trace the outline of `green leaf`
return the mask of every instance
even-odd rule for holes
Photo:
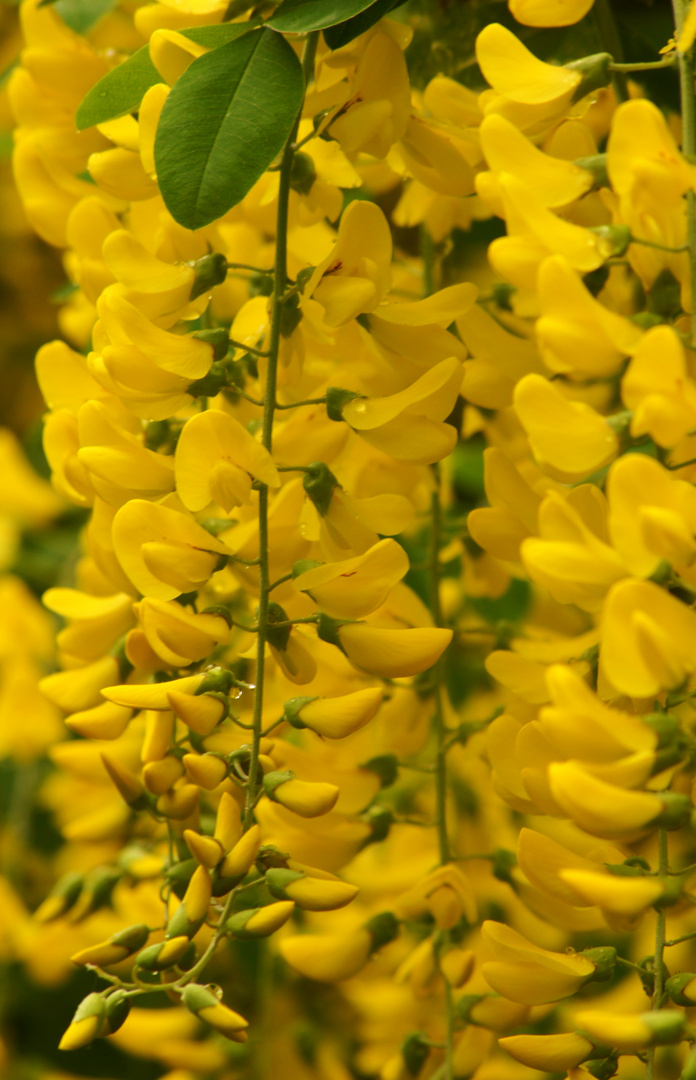
[[[376,0],[283,0],[272,17],[268,20],[267,25],[279,31],[291,33],[302,33],[321,29],[344,22],[369,8]]]
[[[148,45],[145,45],[99,80],[84,98],[76,113],[76,124],[79,131],[135,111],[139,106],[146,91],[162,79],[150,58]],[[260,18],[239,24],[221,24],[180,30],[182,35],[203,46],[217,48],[262,25]]]
[[[149,48],[146,44],[112,70],[95,84],[82,101],[76,112],[75,121],[79,131],[129,113],[138,108],[146,91],[153,85],[162,80],[150,59]]]
[[[324,36],[326,42],[330,49],[335,50],[341,48],[369,29],[393,10],[403,4],[407,0],[376,0],[368,8],[351,18],[345,21],[326,29]]]
[[[53,7],[66,25],[77,33],[84,34],[115,7],[117,0],[56,0]]]
[[[197,229],[209,224],[240,202],[285,145],[302,102],[304,83],[300,61],[282,36],[266,29],[240,38],[196,59],[180,78],[165,102],[155,140],[155,161],[161,194],[173,218],[186,228]]]

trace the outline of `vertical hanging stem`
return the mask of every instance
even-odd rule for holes
[[[662,1000],[664,993],[664,957],[666,922],[665,909],[662,907],[658,909],[655,935],[654,968],[654,991],[652,999],[652,1009],[657,1010],[661,1008]],[[667,834],[665,829],[660,829],[658,833],[659,854],[658,859],[658,871],[660,878],[666,879],[669,870],[668,859]],[[656,1048],[651,1048],[649,1052],[646,1067],[646,1080],[653,1080]]]
[[[693,47],[686,52],[678,53],[682,117],[682,151],[691,163],[696,155],[696,96],[694,86],[694,70]],[[692,316],[692,344],[696,344],[696,196],[691,188],[686,194],[687,214],[687,239],[689,252]],[[674,15],[676,37],[680,35],[689,5],[688,0],[672,0]]]
[[[271,302],[271,315],[264,403],[262,441],[265,448],[271,453],[276,396],[278,362],[281,337],[281,319],[287,284],[287,236],[290,183],[295,150],[294,146],[301,115],[300,110],[283,150],[279,174],[276,247],[274,270],[274,286]],[[257,615],[258,626],[251,758],[249,769],[244,819],[245,829],[251,826],[259,785],[259,768],[258,763],[262,726],[265,656],[267,638],[270,586],[268,532],[268,488],[263,482],[259,486],[258,516],[259,528],[259,601]],[[306,85],[312,76],[318,39],[318,31],[307,36],[303,56],[303,72]]]
[[[447,738],[443,705],[444,660],[441,656],[431,673],[434,690],[433,732],[436,740],[435,763],[436,809],[439,861],[442,866],[452,860],[447,827]],[[440,597],[440,552],[442,545],[442,510],[440,492],[440,472],[437,464],[432,466],[434,489],[431,496],[429,571],[430,608],[435,626],[442,627],[443,621]],[[447,979],[443,976],[445,992],[445,1017],[446,1025],[445,1048],[445,1060],[441,1072],[442,1080],[452,1080],[453,1073],[454,1023],[454,1005],[452,989]],[[424,266],[423,279],[425,297],[431,295],[436,289],[435,256],[433,241],[424,225],[421,229],[421,252]]]

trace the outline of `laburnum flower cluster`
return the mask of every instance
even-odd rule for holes
[[[441,73],[415,89],[406,62],[414,28],[397,4],[292,0],[255,7],[229,0],[167,0],[121,7],[81,34],[41,0],[21,0],[24,51],[8,86],[16,120],[14,174],[27,216],[40,238],[61,250],[71,289],[59,317],[63,337],[40,348],[35,368],[46,406],[43,441],[56,495],[84,512],[79,552],[43,602],[59,619],[56,666],[35,689],[37,664],[51,661],[41,620],[27,661],[8,666],[23,723],[56,764],[42,791],[65,837],[56,884],[15,936],[19,959],[59,980],[73,964],[95,976],[59,1046],[76,1051],[103,1037],[182,1076],[408,1080],[696,1077],[694,754],[696,675],[696,330],[696,104],[692,58],[696,14],[675,0],[676,28],[660,59],[624,64],[608,0],[509,0],[512,17],[529,28],[595,24],[606,33],[594,55],[544,62],[507,26],[487,18],[475,41],[476,89]],[[665,113],[648,96],[639,74],[654,67],[682,85],[682,117]],[[487,221],[489,267],[451,260],[456,238]],[[36,513],[51,517],[56,496],[40,487]],[[469,468],[483,446],[484,494]],[[55,735],[58,709],[69,734]]]

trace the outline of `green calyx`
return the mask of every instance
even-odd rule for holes
[[[293,899],[285,891],[287,887],[297,881],[304,879],[307,875],[300,871],[296,871],[288,868],[271,868],[266,872],[265,879],[266,884],[270,892],[276,899],[283,900]]]
[[[400,923],[396,916],[392,912],[386,911],[376,915],[364,924],[364,928],[370,933],[373,939],[373,944],[370,952],[373,953],[396,938],[398,934]]]
[[[225,281],[228,269],[226,257],[220,253],[211,253],[197,260],[193,265],[195,279],[191,290],[190,299],[193,300]]]
[[[307,195],[310,191],[316,179],[317,174],[312,158],[306,153],[300,151],[295,153],[293,157],[290,178],[290,187],[300,195]]]
[[[198,1013],[202,1009],[217,1005],[219,1004],[219,999],[207,986],[203,986],[199,984],[191,983],[183,988],[181,995],[181,1001],[188,1010],[194,1013]]]
[[[319,638],[324,641],[335,646],[344,651],[340,640],[339,631],[344,622],[326,615],[324,612],[320,613],[317,625],[317,633]]]
[[[214,397],[218,395],[223,387],[227,384],[227,374],[225,365],[223,361],[216,360],[211,364],[211,368],[205,376],[192,382],[188,387],[186,392],[193,397]]]
[[[207,673],[205,677],[198,686],[195,691],[195,696],[210,693],[221,694],[225,695],[229,693],[233,685],[233,676],[228,670],[221,668],[216,668]]]
[[[306,493],[322,517],[327,515],[335,489],[340,486],[336,478],[326,464],[322,462],[314,462],[309,465],[303,477],[303,486]]]
[[[306,724],[302,720],[300,714],[301,711],[308,703],[318,699],[314,696],[306,696],[289,699],[285,702],[284,711],[284,718],[292,726],[298,729],[306,728]]]
[[[343,420],[342,412],[345,404],[354,399],[363,396],[355,392],[339,387],[329,387],[326,392],[326,411],[329,419],[339,422]]]
[[[414,1032],[408,1036],[404,1041],[401,1048],[401,1054],[406,1068],[411,1077],[418,1077],[424,1066],[430,1054],[431,1048],[426,1036],[419,1032]]]
[[[608,86],[611,80],[610,65],[614,58],[608,53],[605,52],[591,55],[565,65],[566,69],[581,74],[582,78],[573,95],[572,102],[577,102],[594,90]]]
[[[628,226],[620,225],[604,225],[592,227],[588,230],[595,234],[601,242],[605,257],[620,256],[624,255],[632,240],[631,231]]]
[[[696,980],[696,974],[691,972],[684,972],[671,976],[666,981],[665,986],[665,990],[672,1002],[683,1007],[692,1007],[695,1003],[692,997],[688,997],[684,993],[685,988]]]
[[[288,617],[284,609],[278,603],[272,602],[268,605],[268,620],[266,634],[267,641],[273,647],[284,652],[287,649],[292,628],[292,625],[279,626],[273,625],[276,623],[288,623]]]
[[[691,801],[688,795],[667,791],[659,793],[663,804],[663,811],[649,824],[671,830],[675,830],[683,826],[688,819],[691,809]]]
[[[137,924],[119,931],[110,937],[110,943],[127,949],[129,953],[134,953],[143,947],[149,936],[149,927],[145,924]]]
[[[595,965],[595,971],[587,981],[604,981],[610,979],[614,971],[617,955],[617,951],[614,947],[608,946],[585,950],[581,955]]]
[[[266,774],[263,776],[263,786],[265,794],[273,801],[277,788],[291,780],[296,779],[296,774],[290,770],[283,771],[277,770]]]
[[[575,159],[574,164],[578,167],[586,171],[591,173],[594,179],[593,188],[610,187],[607,171],[607,154],[598,154],[589,156]]]
[[[394,784],[398,778],[399,773],[398,758],[393,754],[383,754],[375,757],[360,765],[363,770],[375,773],[379,777],[381,788],[388,787]]]
[[[193,333],[192,337],[212,345],[213,349],[213,361],[223,361],[229,352],[229,335],[227,330],[223,327],[218,327],[199,330]]]

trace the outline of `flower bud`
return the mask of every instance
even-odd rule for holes
[[[212,692],[199,695],[187,694],[172,691],[167,695],[170,706],[180,720],[189,727],[191,731],[202,736],[208,736],[215,728],[228,714],[228,700],[224,695],[217,692]]]
[[[291,699],[285,703],[285,717],[292,726],[301,728],[306,727],[324,737],[336,739],[346,737],[364,726],[374,717],[383,699],[383,688],[370,688],[333,698],[301,697]]]
[[[291,915],[295,905],[291,900],[282,900],[264,907],[244,910],[236,913],[225,923],[225,930],[229,935],[243,939],[251,939],[268,936],[284,925]]]
[[[58,1048],[62,1050],[75,1050],[92,1042],[102,1032],[106,1018],[106,1011],[105,1000],[102,994],[90,993],[79,1005],[68,1028],[60,1040]]]
[[[226,893],[243,879],[252,867],[261,844],[261,831],[259,825],[254,825],[245,833],[228,853],[218,868],[213,890],[214,895],[218,896]]]
[[[131,1007],[131,1001],[126,995],[126,990],[117,990],[106,998],[105,1023],[100,1035],[110,1035],[118,1031],[125,1022],[129,1014]]]
[[[136,966],[147,971],[156,972],[166,969],[175,965],[185,953],[191,943],[187,935],[181,935],[149,946],[139,952],[136,961]]]
[[[229,792],[224,792],[218,805],[214,837],[221,845],[225,853],[230,851],[242,836],[242,830],[241,813],[239,804]]]
[[[194,783],[206,790],[212,790],[220,785],[227,775],[228,768],[226,762],[219,757],[211,754],[197,755],[192,753],[184,755],[183,762],[189,777]]]
[[[188,847],[198,863],[210,870],[214,869],[223,858],[225,853],[218,839],[200,834],[191,829],[185,829],[183,835]]]
[[[178,787],[166,792],[157,799],[156,806],[157,811],[165,817],[178,821],[187,819],[197,808],[199,797],[199,788],[192,784],[183,784]]]
[[[274,771],[265,775],[263,781],[264,791],[271,800],[279,803],[300,816],[308,818],[317,817],[329,812],[335,805],[340,794],[339,788],[332,784],[320,782],[315,783],[298,780],[292,771]]]
[[[358,888],[336,878],[332,880],[310,876],[301,871],[282,868],[271,868],[266,873],[265,880],[271,894],[277,898],[294,901],[303,910],[320,911],[334,910],[344,906],[351,902],[359,892]]]
[[[180,759],[172,755],[168,755],[158,760],[148,762],[143,768],[143,782],[148,791],[152,794],[158,796],[162,795],[169,791],[184,774],[184,767]]]
[[[72,872],[61,878],[50,893],[35,912],[33,918],[40,923],[47,923],[65,914],[76,903],[84,884],[84,874]]]
[[[149,927],[145,924],[136,924],[114,934],[107,941],[86,948],[71,956],[71,962],[83,966],[90,965],[104,967],[116,964],[141,949],[149,935]]]
[[[681,1040],[686,1022],[684,1014],[675,1010],[662,1010],[634,1015],[607,1013],[598,1009],[578,1014],[576,1020],[582,1033],[593,1041],[623,1051],[631,1051],[644,1049],[652,1046],[672,1044]]]
[[[596,1053],[596,1049],[588,1039],[579,1034],[571,1033],[544,1035],[523,1035],[509,1036],[499,1040],[499,1044],[513,1059],[530,1068],[552,1073],[563,1073],[586,1060]]]
[[[245,1041],[239,1037],[248,1025],[247,1021],[239,1014],[230,1009],[221,1002],[209,988],[197,984],[189,983],[182,992],[181,999],[186,1008],[225,1036],[236,1041]]]
[[[210,872],[203,866],[199,866],[192,876],[181,903],[168,922],[165,934],[167,940],[184,935],[191,939],[201,927],[208,913],[212,892]]]
[[[193,267],[195,277],[191,290],[190,299],[193,300],[225,281],[228,267],[226,257],[218,252],[203,256],[194,262]]]
[[[151,807],[151,801],[143,785],[136,775],[128,770],[116,760],[102,753],[101,758],[105,768],[124,801],[136,812]]]
[[[280,950],[285,960],[303,975],[321,982],[337,982],[352,977],[364,967],[372,953],[391,941],[398,932],[399,922],[391,912],[382,912],[370,920],[362,927],[348,934],[326,935],[300,935],[286,938],[280,942]]]

